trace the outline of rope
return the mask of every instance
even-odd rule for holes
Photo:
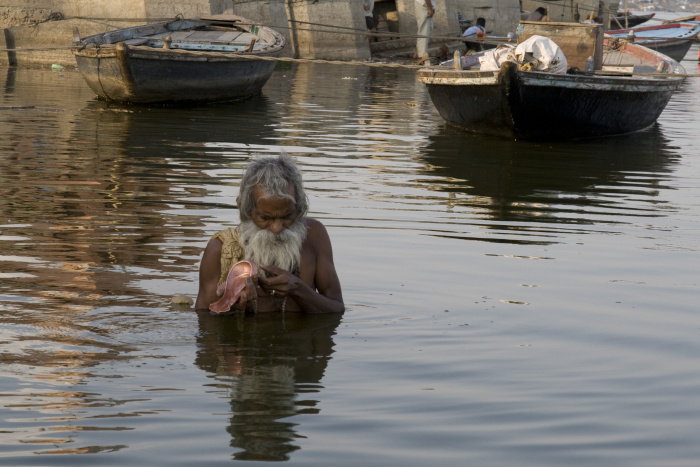
[[[418,69],[423,68],[423,65],[414,65],[397,63],[362,61],[349,61],[321,59],[309,59],[285,57],[271,57],[242,54],[226,53],[210,52],[210,54],[219,56],[232,57],[250,60],[276,61],[285,62],[308,63],[320,63],[340,65],[349,65],[375,67]],[[27,52],[40,51],[63,50],[69,50],[75,48],[72,46],[60,46],[58,47],[24,48],[4,49],[0,49],[0,52]],[[186,52],[178,49],[171,49],[170,52]]]
[[[320,27],[326,29],[306,28],[300,28],[295,26],[283,25],[265,25],[268,27],[278,30],[282,29],[332,34],[341,34],[359,36],[385,37],[393,39],[409,39],[428,38],[435,41],[455,41],[492,44],[498,45],[503,41],[491,41],[484,39],[465,38],[460,36],[429,36],[403,33],[393,32],[371,32],[365,29],[360,29],[329,24],[289,20],[290,23],[302,24]],[[106,24],[110,22],[158,22],[173,21],[173,18],[131,18],[127,19],[115,18],[93,18],[76,16],[74,17],[66,17],[65,20],[74,19],[83,20]],[[257,23],[249,23],[239,22],[236,24],[245,25],[257,25]]]
[[[399,68],[417,70],[426,66],[399,63],[360,61],[350,61],[319,59],[309,59],[285,57],[271,57],[243,54],[239,54],[212,52],[211,54],[219,56],[233,57],[246,60],[257,60],[296,63],[319,63],[337,65],[364,66],[378,68]],[[625,76],[662,77],[700,77],[700,74],[694,74],[644,73],[636,73],[632,74],[627,72],[611,72],[598,70],[593,73],[597,75],[614,76]],[[452,69],[452,67],[431,66],[433,68]],[[184,52],[183,50],[171,49],[170,52]],[[13,51],[17,49],[0,49],[0,51]],[[19,49],[25,51],[36,50],[34,49]],[[47,50],[54,50],[58,48],[44,48]]]
[[[299,21],[289,21],[296,23],[313,25],[328,28],[342,29],[347,31],[327,30],[322,30],[311,28],[302,28],[287,26],[268,26],[274,29],[292,29],[296,31],[306,31],[331,34],[343,34],[367,37],[368,36],[381,38],[386,37],[392,39],[410,39],[427,38],[436,41],[459,41],[464,42],[492,44],[497,45],[503,43],[503,41],[484,39],[467,38],[460,36],[438,36],[432,35],[428,36],[422,35],[394,32],[371,32],[367,30],[361,30],[353,28]]]
[[[293,23],[304,24],[326,28],[334,28],[334,31],[309,28],[300,28],[288,26],[268,26],[274,29],[292,29],[298,31],[307,31],[332,34],[345,34],[361,36],[400,38],[427,38],[437,41],[457,41],[496,45],[504,43],[504,41],[498,41],[483,39],[466,38],[459,36],[432,36],[387,32],[372,32],[355,28],[301,21],[289,21]],[[216,55],[254,60],[263,60],[300,63],[317,63],[374,67],[379,68],[395,68],[418,69],[423,68],[423,65],[366,61],[350,61],[319,59],[309,59],[285,57],[270,57],[224,53],[212,53]],[[65,50],[74,49],[73,45],[68,46],[17,48],[0,49],[0,52],[27,52]],[[79,19],[95,21],[126,21],[130,22],[147,21],[153,22],[158,20],[170,21],[174,18],[156,19],[131,19],[72,17],[66,19]],[[669,74],[652,73],[650,74],[634,74],[638,76],[669,76]],[[672,76],[687,77],[696,77],[700,76],[696,74],[675,74]],[[655,38],[640,38],[637,40],[647,40]],[[241,26],[250,24],[239,22]],[[697,42],[700,38],[693,38]],[[563,0],[562,3],[569,1]]]

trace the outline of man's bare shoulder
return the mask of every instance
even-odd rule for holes
[[[307,239],[314,240],[320,237],[328,237],[327,230],[322,222],[314,218],[306,218],[307,234]]]
[[[307,234],[305,242],[305,246],[317,252],[325,250],[330,247],[330,238],[326,228],[321,221],[313,218],[306,218]]]

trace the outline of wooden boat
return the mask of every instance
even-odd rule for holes
[[[565,75],[538,71],[523,71],[513,62],[503,62],[499,71],[481,71],[479,66],[461,70],[450,61],[439,67],[423,68],[417,71],[419,80],[425,84],[435,107],[448,124],[476,133],[518,139],[567,139],[597,137],[628,133],[643,129],[653,124],[666,106],[672,95],[683,83],[685,70],[675,61],[644,47],[609,38],[601,40],[601,66],[596,70],[587,72],[572,68]],[[576,38],[572,42],[572,50],[576,51],[580,44]],[[549,23],[554,28],[566,23]],[[640,75],[649,72],[652,76]]]
[[[227,101],[244,99],[258,92],[271,76],[276,64],[274,58],[279,56],[285,45],[285,39],[281,34],[267,27],[256,25],[242,17],[231,15],[216,15],[197,19],[181,19],[116,30],[83,38],[76,32],[72,49],[80,72],[88,84],[99,97],[111,101],[140,104]]]
[[[692,45],[694,40],[700,32],[700,17],[696,17],[694,21],[687,21],[663,24],[644,27],[621,29],[606,31],[606,34],[620,38],[626,38],[633,34],[635,43],[650,48],[668,56],[677,61],[682,61]]]
[[[644,14],[640,15],[636,15],[628,11],[623,12],[618,12],[616,16],[611,19],[611,27],[614,26],[621,28],[631,28],[635,27],[652,19],[655,15],[655,13]]]

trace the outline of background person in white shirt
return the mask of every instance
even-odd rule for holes
[[[373,32],[377,32],[377,27],[373,15],[373,11],[375,0],[364,0],[364,11],[366,22],[367,29]],[[370,35],[370,41],[373,39]]]
[[[474,39],[479,38],[486,38],[485,19],[479,16],[476,21],[476,25],[470,27],[463,32],[462,37]],[[473,50],[478,51],[484,50],[481,44],[477,42],[465,42],[467,51]]]
[[[417,35],[426,37],[420,37],[417,39],[416,50],[416,57],[419,61],[423,62],[429,59],[427,52],[429,40],[429,36],[432,34],[433,26],[433,18],[435,10],[435,0],[416,0],[417,4],[415,14],[418,28]]]

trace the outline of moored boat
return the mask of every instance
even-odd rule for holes
[[[618,12],[616,16],[611,19],[611,26],[617,26],[620,28],[630,28],[635,27],[652,19],[655,15],[655,13],[651,13],[638,15],[632,13],[628,11]]]
[[[426,85],[433,103],[447,123],[471,132],[517,139],[569,139],[608,136],[642,130],[655,122],[676,90],[682,85],[684,70],[676,61],[644,47],[602,36],[600,46],[596,45],[591,50],[600,48],[600,55],[592,63],[594,70],[585,71],[585,57],[583,64],[572,59],[567,73],[555,73],[543,71],[526,71],[528,67],[506,60],[494,71],[484,71],[474,56],[469,58],[476,65],[464,70],[450,62],[441,67],[422,68],[418,72],[418,79]],[[565,23],[549,24],[552,28],[565,29]],[[572,51],[580,47],[580,42],[573,40]]]
[[[700,17],[696,17],[693,21],[683,21],[643,27],[621,29],[605,31],[608,35],[620,38],[633,38],[634,42],[657,51],[672,58],[677,61],[682,61],[692,45],[694,40],[700,32]]]
[[[83,38],[76,32],[72,49],[80,72],[88,84],[99,97],[111,101],[142,104],[228,101],[244,99],[260,91],[273,72],[276,64],[275,58],[279,56],[285,45],[284,36],[271,28],[256,25],[242,17],[231,15],[216,15],[197,19],[181,19],[116,30]]]

